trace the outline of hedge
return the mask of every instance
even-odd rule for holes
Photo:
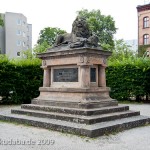
[[[29,60],[15,60],[11,61],[6,58],[2,58],[4,59],[0,59],[0,96],[3,98],[0,101],[1,104],[14,104],[31,103],[31,100],[39,95],[39,87],[42,86],[43,75],[43,71],[40,67],[41,63],[41,60],[37,59]],[[107,67],[106,72],[107,86],[111,88],[110,96],[115,99],[120,100],[128,100],[132,98],[130,97],[134,97],[139,101],[141,97],[150,94],[150,59],[136,59],[132,60],[126,59],[128,60],[109,62],[109,66]]]
[[[120,100],[131,100],[129,99],[134,98],[138,101],[140,101],[143,96],[148,96],[150,93],[150,59],[141,59],[139,58],[130,60],[129,59],[119,62],[115,61],[115,62],[110,64],[106,71],[107,86],[111,87],[111,89],[110,96],[115,99]]]
[[[37,59],[35,59],[31,61],[27,60],[11,61],[10,61],[6,59],[0,61],[0,95],[2,98],[2,100],[0,102],[3,104],[13,104],[30,103],[32,99],[38,96],[39,95],[39,91],[38,90],[40,86],[42,86],[43,71],[42,70],[40,67],[41,62]]]

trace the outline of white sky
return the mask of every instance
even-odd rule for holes
[[[122,39],[126,40],[137,39],[137,11],[136,9],[137,5],[143,5],[145,0],[0,0],[0,11],[1,13],[10,12],[21,13],[27,17],[27,19],[28,23],[32,24],[32,37],[33,47],[36,43],[39,35],[40,30],[44,29],[46,27],[58,27],[69,32],[71,32],[72,23],[74,20],[76,16],[76,11],[81,10],[82,8],[90,10],[95,9],[100,9],[101,13],[104,15],[111,15],[114,19],[116,23],[116,27],[118,28],[117,34],[115,36],[116,39]]]

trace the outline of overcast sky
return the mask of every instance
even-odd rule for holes
[[[0,0],[0,11],[1,13],[10,12],[20,13],[24,14],[27,18],[28,23],[32,24],[33,45],[35,45],[37,41],[40,30],[44,29],[46,27],[58,27],[69,32],[71,32],[72,23],[74,20],[76,16],[76,11],[81,10],[82,8],[90,10],[95,9],[100,9],[101,13],[104,15],[110,15],[114,18],[116,25],[118,29],[117,33],[115,36],[116,39],[122,39],[126,40],[137,39],[137,11],[136,9],[137,5],[143,5],[146,0]]]

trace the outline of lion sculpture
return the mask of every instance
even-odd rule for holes
[[[88,25],[85,19],[81,17],[77,17],[73,23],[72,26],[72,32],[70,33],[68,33],[60,35],[56,38],[55,45],[56,46],[65,45],[69,45],[70,48],[75,48],[87,46],[90,47],[97,47],[98,45],[98,37],[94,35],[93,35],[90,33]]]

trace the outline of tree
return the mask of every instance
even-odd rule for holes
[[[21,58],[30,59],[30,60],[34,58],[34,56],[31,49],[26,49],[28,50],[22,50],[21,53]]]
[[[1,14],[0,15],[0,26],[4,26],[4,22]]]
[[[87,22],[88,22],[89,28],[93,35],[94,34],[98,36],[100,45],[105,49],[113,49],[114,45],[113,35],[116,33],[117,28],[115,26],[115,22],[111,16],[110,15],[106,16],[101,14],[100,10],[96,10],[88,11],[87,9],[83,9],[77,12],[78,16],[86,18]]]
[[[31,49],[23,50],[22,50],[21,54],[21,58],[27,59],[31,59],[29,60],[36,58],[37,57],[37,53],[39,53],[46,52],[49,47],[50,49],[50,45],[46,44],[48,43],[44,41],[42,44],[36,44],[32,50]]]
[[[59,29],[61,28],[56,28],[48,27],[46,28],[44,28],[44,29],[40,31],[39,38],[37,42],[37,43],[41,45],[43,42],[47,42],[48,45],[52,46],[54,44],[56,36],[60,34],[63,34],[67,32],[63,30]]]
[[[33,49],[33,54],[36,55],[38,53],[46,52],[49,47],[50,49],[50,45],[45,41],[44,42],[40,44],[36,44]]]
[[[109,59],[109,61],[117,61],[115,60],[119,61],[123,61],[124,59],[128,59],[132,58],[131,59],[135,58],[136,55],[134,51],[132,49],[131,51],[131,46],[127,45],[124,41],[125,40],[121,39],[119,40],[115,40],[114,43],[115,45],[113,50],[112,51],[112,55]]]

